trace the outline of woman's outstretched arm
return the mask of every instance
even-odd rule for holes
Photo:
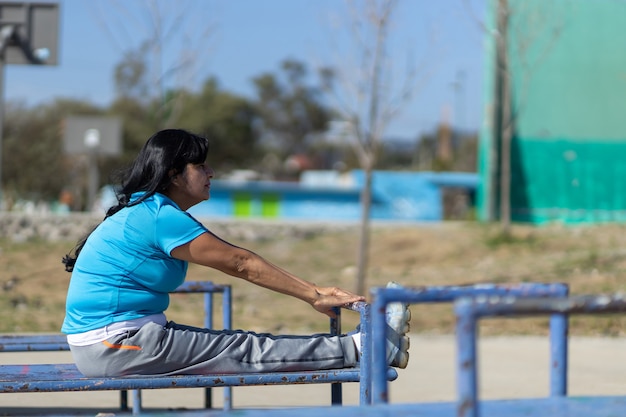
[[[249,250],[231,244],[207,231],[187,244],[179,246],[171,251],[171,255],[175,258],[217,269],[227,274],[244,279],[259,286],[281,293],[292,296],[307,302],[318,311],[334,318],[332,307],[342,306],[357,301],[365,301],[363,297],[337,287],[321,287],[300,278],[269,262],[260,256]]]

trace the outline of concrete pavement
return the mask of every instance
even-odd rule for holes
[[[547,396],[549,391],[549,346],[547,337],[524,336],[520,337],[484,337],[479,340],[479,360],[481,399],[539,397]],[[455,354],[454,337],[411,334],[410,365],[404,370],[399,370],[399,378],[390,384],[391,401],[396,403],[411,402],[454,401],[455,397]],[[572,337],[570,341],[569,360],[569,395],[626,395],[626,338],[586,338]],[[30,415],[46,412],[93,415],[103,412],[116,412],[119,399],[117,392],[75,392],[71,393],[46,393],[0,394],[0,415]],[[273,407],[330,405],[330,386],[323,384],[273,387],[238,387],[233,389],[234,407]],[[203,407],[203,393],[201,389],[169,389],[165,390],[146,390],[142,392],[144,406],[149,409],[194,409]],[[0,363],[38,363],[71,362],[71,357],[68,352],[6,352],[0,354]],[[358,384],[344,384],[344,403],[350,405],[358,404]],[[215,407],[221,407],[222,389],[214,389]]]

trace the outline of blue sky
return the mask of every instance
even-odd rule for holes
[[[345,65],[345,26],[334,22],[347,22],[345,3],[341,0],[158,0],[166,15],[173,16],[181,9],[188,13],[185,26],[196,55],[196,67],[187,82],[193,89],[210,76],[215,76],[224,89],[251,97],[254,91],[251,79],[265,72],[276,72],[281,61],[289,57],[304,62],[312,69],[322,66]],[[407,56],[411,52],[413,65],[421,69],[418,74],[419,82],[413,98],[389,127],[387,134],[411,139],[434,128],[446,111],[450,120],[464,129],[478,129],[482,119],[483,51],[484,36],[476,20],[484,16],[485,0],[401,0],[395,17],[390,48],[398,80],[403,79]],[[50,101],[58,97],[75,97],[106,106],[114,97],[113,68],[119,62],[124,51],[131,49],[147,36],[149,24],[140,14],[145,15],[152,2],[147,0],[60,0],[61,22],[59,66],[37,66],[7,65],[5,71],[5,101],[20,101],[32,105]],[[164,68],[177,59],[177,52],[166,50]],[[172,49],[181,43],[172,39]],[[462,88],[455,90],[454,86],[457,81]],[[207,29],[211,31],[208,36],[201,35]]]

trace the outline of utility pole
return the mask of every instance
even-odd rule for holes
[[[57,65],[58,24],[58,5],[53,3],[3,2],[0,5],[0,211],[4,209],[4,199],[2,179],[2,149],[4,122],[4,72],[6,64],[39,65]]]

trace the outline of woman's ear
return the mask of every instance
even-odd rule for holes
[[[170,182],[173,183],[175,182],[178,176],[178,174],[176,170],[174,169],[172,169],[168,171],[168,177],[170,178]]]

